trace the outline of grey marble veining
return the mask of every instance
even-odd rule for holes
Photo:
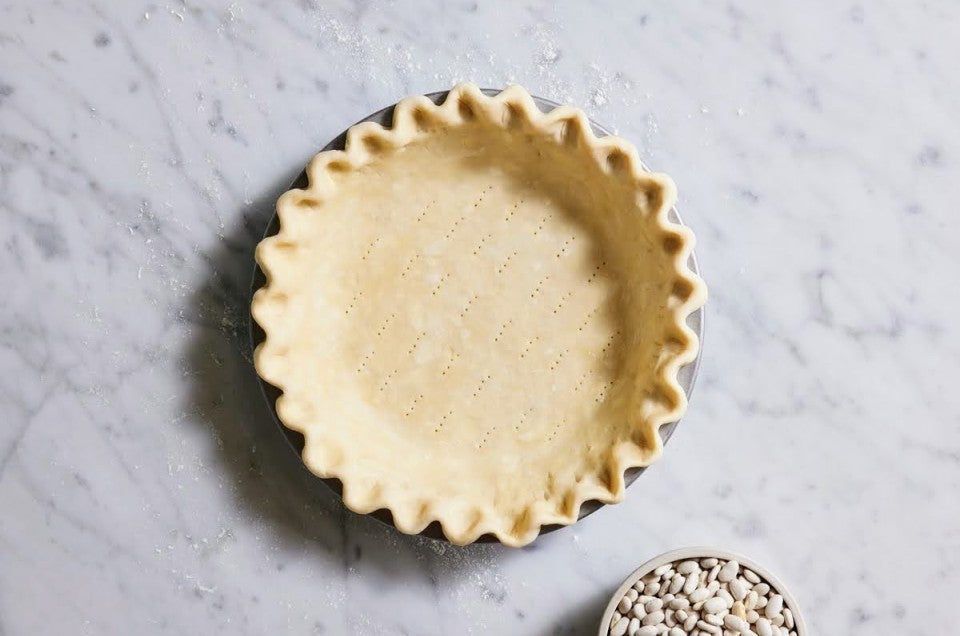
[[[896,3],[621,3],[370,2],[92,2],[8,2],[0,7],[0,264],[6,282],[0,331],[0,634],[342,634],[580,634],[594,631],[607,597],[632,567],[665,549],[707,543],[741,551],[766,564],[791,585],[815,634],[928,634],[930,625],[952,625],[960,561],[960,339],[958,334],[960,110],[960,9],[952,2]],[[518,551],[490,545],[459,548],[402,535],[346,511],[295,462],[266,414],[250,364],[247,306],[253,247],[269,219],[272,203],[315,151],[351,122],[409,93],[440,90],[464,78],[490,87],[519,82],[538,95],[575,104],[637,144],[645,161],[677,179],[683,216],[699,235],[698,256],[711,289],[704,363],[692,406],[661,461],[630,488],[626,501]]]

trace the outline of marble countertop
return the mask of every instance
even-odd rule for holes
[[[958,330],[960,112],[960,8],[953,2],[809,3],[595,3],[391,2],[71,2],[13,0],[0,8],[0,264],[6,280],[0,336],[0,634],[593,634],[609,594],[636,565],[667,549],[694,544],[716,545],[751,555],[789,582],[814,634],[926,634],[953,622],[960,569],[960,349]],[[441,90],[464,78],[490,87],[520,82],[537,95],[578,105],[635,143],[649,165],[675,176],[684,220],[698,233],[700,264],[711,289],[704,361],[691,407],[662,459],[631,488],[625,501],[518,551],[485,544],[462,548],[404,535],[348,512],[298,464],[270,419],[251,369],[247,309],[253,247],[267,224],[273,202],[316,150],[351,122],[407,94]]]

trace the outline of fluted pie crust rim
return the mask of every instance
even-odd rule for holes
[[[505,545],[522,546],[535,539],[544,524],[574,524],[584,501],[619,502],[624,494],[624,471],[653,463],[663,451],[659,428],[682,417],[688,402],[676,374],[695,359],[700,342],[685,320],[706,301],[706,286],[687,266],[695,241],[689,229],[668,219],[676,191],[670,177],[645,171],[632,144],[614,136],[596,138],[583,111],[563,105],[543,114],[525,89],[514,85],[490,97],[471,84],[459,84],[439,106],[424,96],[407,97],[395,106],[392,127],[366,121],[349,129],[344,150],[322,151],[308,165],[309,187],[286,192],[277,202],[280,232],[260,242],[255,255],[267,281],[254,295],[251,311],[266,335],[253,356],[258,374],[283,393],[275,405],[281,424],[304,435],[303,463],[318,476],[341,480],[345,505],[360,514],[387,508],[398,530],[416,534],[436,520],[451,543],[466,544],[489,532]],[[564,316],[598,299],[597,282],[576,278],[598,248],[611,254],[603,304],[620,307],[615,317],[581,322],[578,334]],[[391,238],[398,221],[410,221],[409,207],[422,204],[416,222],[401,239]],[[526,306],[501,285],[527,281],[532,305]],[[525,226],[505,225],[513,208],[518,223],[536,213],[525,242],[515,243]],[[482,260],[462,272],[451,258],[468,259],[468,241]],[[450,402],[467,377],[480,380],[471,394]],[[527,396],[513,384],[526,373],[539,393]],[[565,370],[581,384],[548,389],[551,376],[562,380]],[[473,184],[489,182],[471,209],[466,198]],[[402,301],[383,309],[383,299],[405,284]],[[600,390],[590,413],[577,391]],[[529,267],[494,279],[512,260]],[[515,336],[516,369],[503,364]],[[556,248],[556,265],[532,252]],[[470,339],[485,334],[494,358]],[[611,341],[626,353],[609,363]],[[563,423],[548,431],[537,426],[563,416]],[[544,404],[561,410],[535,421]],[[458,316],[440,311],[457,303]],[[545,310],[547,295],[561,303]],[[350,248],[364,235],[364,250]],[[595,345],[610,333],[603,352]],[[540,322],[523,326],[527,314]],[[544,362],[529,369],[522,360]]]

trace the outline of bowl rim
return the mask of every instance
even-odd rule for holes
[[[785,607],[789,608],[793,614],[795,625],[794,630],[798,636],[807,636],[806,626],[796,600],[781,580],[774,575],[766,568],[755,561],[738,553],[707,546],[691,546],[667,551],[645,562],[627,576],[611,597],[599,626],[598,636],[609,636],[610,622],[620,600],[636,581],[656,568],[669,563],[686,560],[697,560],[707,558],[716,558],[726,560],[736,560],[742,565],[746,566],[757,574],[783,597]]]

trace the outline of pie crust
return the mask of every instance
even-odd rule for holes
[[[573,524],[584,501],[617,502],[624,496],[624,470],[652,463],[663,451],[658,427],[681,418],[687,399],[676,378],[679,367],[695,360],[699,341],[685,321],[706,299],[705,285],[686,267],[694,242],[690,230],[667,219],[676,191],[669,177],[644,171],[633,146],[615,137],[596,138],[583,112],[566,106],[542,114],[524,88],[513,86],[490,98],[472,84],[460,84],[438,106],[422,95],[398,103],[390,129],[367,121],[348,130],[345,151],[323,151],[308,164],[309,187],[286,192],[277,203],[280,232],[260,242],[256,255],[268,281],[253,297],[252,314],[267,336],[254,355],[258,374],[283,392],[275,405],[282,424],[305,435],[303,462],[318,476],[342,480],[344,504],[361,514],[388,508],[398,530],[416,534],[436,519],[450,542],[464,545],[489,532],[510,547],[533,541],[544,524]]]

